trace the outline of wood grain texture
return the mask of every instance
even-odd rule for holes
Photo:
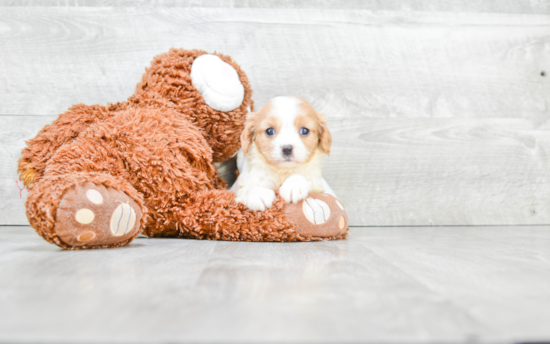
[[[34,342],[251,343],[263,342],[382,343],[503,343],[541,341],[550,338],[550,289],[550,232],[545,227],[353,228],[348,240],[316,243],[251,243],[139,238],[125,248],[74,252],[63,251],[41,239],[28,227],[0,227],[0,342]]]
[[[249,75],[258,107],[275,95],[299,95],[310,101],[317,110],[326,114],[334,137],[333,152],[325,167],[325,177],[349,209],[351,225],[428,225],[539,224],[550,223],[548,118],[550,99],[550,16],[546,14],[541,3],[503,1],[493,7],[494,13],[471,13],[469,5],[452,2],[444,12],[414,11],[404,8],[392,11],[317,9],[305,9],[243,8],[124,7],[125,2],[115,3],[119,8],[73,7],[82,4],[75,0],[66,7],[2,7],[0,13],[0,108],[1,140],[5,145],[0,148],[0,224],[27,224],[16,183],[15,167],[24,139],[30,138],[44,125],[75,103],[100,104],[127,99],[152,57],[172,47],[199,48],[231,54]],[[526,10],[512,11],[512,3],[541,10],[534,14]]]
[[[382,2],[377,0],[3,0],[0,6],[69,7],[198,7],[231,8],[290,8],[295,9],[302,8],[325,9],[358,9],[379,10],[432,11],[464,12],[515,13],[530,13],[535,14],[550,13],[550,3],[543,1],[515,0],[447,0],[443,2],[438,2],[422,0],[409,0],[405,2],[398,0],[386,0]]]
[[[397,119],[340,119],[329,116],[328,120],[334,140],[332,156],[325,160],[324,176],[346,206],[352,226],[441,225],[550,224],[550,162],[546,153],[550,145],[550,129],[548,123],[525,119]],[[1,224],[27,224],[23,206],[25,198],[19,198],[20,191],[16,184],[16,162],[25,139],[32,136],[43,126],[53,120],[55,116],[0,116],[0,130],[2,141],[0,178],[3,182],[0,196]]]
[[[328,181],[332,185],[350,213],[350,223],[362,225],[442,225],[539,224],[550,223],[550,169],[547,149],[550,145],[550,137],[547,124],[525,119],[373,119],[351,120],[345,119],[331,124],[337,144],[331,158],[324,171]]]
[[[547,287],[550,276],[550,253],[547,249],[550,242],[550,232],[547,226],[535,227],[472,227],[449,228],[388,228],[384,231],[376,228],[366,228],[353,238],[367,248],[435,293],[444,297],[450,307],[457,306],[467,310],[468,316],[484,323],[484,329],[496,332],[494,340],[501,342],[543,341],[547,342],[550,337],[548,324],[550,323],[550,295]],[[472,342],[477,336],[472,333],[472,338],[464,341]]]
[[[57,116],[0,116],[0,225],[11,224],[29,224],[26,216],[24,203],[27,195],[27,190],[23,188],[23,184],[18,181],[17,164],[21,151],[25,146],[25,140],[34,137],[40,129],[54,120]]]
[[[26,8],[4,7],[0,13],[0,74],[5,82],[0,83],[0,114],[19,115],[35,114],[54,115],[79,102],[90,104],[122,100],[132,94],[136,83],[153,56],[173,47],[200,48],[209,51],[219,51],[232,55],[250,77],[256,101],[261,104],[274,96],[284,94],[298,95],[310,100],[323,111],[342,117],[467,117],[478,118],[501,117],[544,118],[548,115],[549,78],[541,77],[541,71],[549,71],[550,15],[468,13],[464,15],[453,13],[367,11],[363,10],[168,8]]]

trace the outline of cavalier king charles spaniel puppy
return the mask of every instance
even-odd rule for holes
[[[236,201],[245,204],[249,209],[262,211],[271,207],[276,195],[276,189],[287,203],[299,201],[307,197],[309,192],[323,192],[335,195],[323,178],[321,172],[321,162],[324,155],[329,155],[332,142],[331,135],[324,116],[316,111],[308,102],[300,98],[284,96],[274,98],[268,102],[257,112],[248,114],[241,137],[242,148],[237,155],[237,163],[239,171],[239,176],[231,189],[236,195]]]

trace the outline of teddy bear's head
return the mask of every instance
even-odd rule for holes
[[[253,110],[252,92],[246,75],[236,63],[228,56],[216,53],[212,54],[197,50],[171,49],[169,52],[156,56],[136,88],[134,99],[156,97],[161,97],[164,101],[191,120],[195,125],[204,130],[206,139],[212,148],[214,162],[220,162],[229,159],[240,147],[240,136],[247,113]]]

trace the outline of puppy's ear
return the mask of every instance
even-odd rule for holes
[[[252,141],[254,133],[254,118],[256,114],[257,113],[249,113],[245,121],[244,128],[241,134],[241,147],[244,154],[245,156],[247,153],[249,148],[252,143]]]
[[[316,113],[318,114],[319,122],[319,143],[322,150],[328,155],[330,155],[330,151],[332,143],[332,137],[327,125],[327,123],[324,115],[320,113]]]

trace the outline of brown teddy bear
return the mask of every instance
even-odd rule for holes
[[[279,196],[271,208],[264,212],[251,211],[237,202],[213,164],[232,157],[240,146],[240,136],[246,114],[253,109],[252,92],[246,75],[230,57],[197,50],[172,49],[166,53],[155,57],[132,96],[126,101],[106,106],[77,104],[59,116],[53,123],[44,127],[23,149],[18,168],[20,178],[30,190],[26,204],[28,218],[31,225],[45,240],[67,249],[102,248],[126,245],[140,233],[153,237],[170,237],[221,240],[266,241],[304,241],[346,238],[348,229],[348,219],[344,208],[334,197],[324,194],[311,194],[308,199],[296,204],[286,204]]]

